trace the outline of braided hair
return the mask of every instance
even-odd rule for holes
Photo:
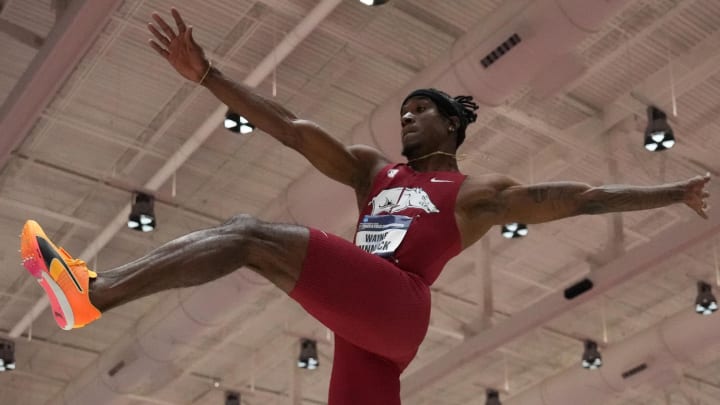
[[[443,91],[431,88],[419,89],[412,92],[404,99],[401,105],[405,104],[407,100],[413,97],[426,97],[433,101],[443,115],[448,118],[454,116],[458,117],[460,122],[456,132],[457,136],[456,141],[456,147],[459,147],[465,140],[467,126],[477,120],[477,115],[475,111],[479,108],[478,104],[474,102],[472,96],[460,96],[452,97]]]

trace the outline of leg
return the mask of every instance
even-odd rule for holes
[[[90,285],[90,300],[99,310],[104,311],[135,299],[163,290],[199,285],[219,278],[244,266],[251,268],[286,292],[290,292],[299,276],[307,247],[309,232],[307,228],[298,226],[266,223],[247,215],[240,215],[217,227],[194,232],[167,243],[139,259],[117,268],[99,273]]]
[[[366,351],[348,342],[340,336],[336,336],[335,342],[334,357],[328,401],[328,405],[400,405],[400,369],[392,362],[375,354]]]
[[[401,371],[414,356],[425,335],[429,323],[430,307],[430,291],[420,277],[399,268],[384,259],[361,250],[351,243],[334,235],[311,229],[309,241],[300,277],[290,295],[317,319],[353,345],[393,361]]]

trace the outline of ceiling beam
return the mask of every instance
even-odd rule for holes
[[[0,32],[5,33],[19,42],[34,49],[40,49],[44,42],[44,38],[30,30],[26,28],[0,17]]]
[[[118,0],[99,1],[93,0],[77,0],[72,2],[50,33],[44,44],[8,96],[0,111],[0,168],[4,167],[12,151],[16,149],[30,132],[42,111],[46,107],[77,65],[82,57],[95,41],[100,31],[106,24],[111,14],[115,11],[122,1]]]

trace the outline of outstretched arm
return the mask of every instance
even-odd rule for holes
[[[347,147],[314,123],[297,118],[293,113],[274,101],[261,96],[249,87],[233,81],[226,77],[205,58],[204,51],[193,39],[192,28],[187,26],[177,10],[173,8],[171,12],[177,27],[177,31],[171,27],[157,14],[153,12],[153,18],[158,27],[152,24],[147,25],[156,40],[150,40],[151,46],[162,56],[184,77],[205,86],[221,101],[233,111],[241,114],[256,126],[289,147],[295,149],[309,160],[316,168],[329,177],[358,190],[366,187],[376,170],[387,161],[378,151],[370,147],[358,146]]]
[[[706,218],[708,192],[703,189],[710,179],[710,174],[684,181],[651,187],[612,185],[593,187],[583,183],[567,182],[554,182],[531,185],[521,185],[506,176],[494,176],[487,178],[493,190],[493,205],[497,224],[513,222],[531,223],[540,223],[583,214],[598,214],[642,210],[658,208],[677,203],[684,203],[702,217]]]

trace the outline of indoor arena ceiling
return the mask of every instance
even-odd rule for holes
[[[368,7],[355,0],[340,0],[287,55],[270,57],[271,69],[258,70],[321,0],[0,0],[0,169],[0,335],[16,337],[17,369],[0,375],[0,404],[72,403],[76,392],[91,389],[77,382],[107,380],[107,354],[132,344],[182,291],[167,291],[109,311],[100,322],[72,332],[58,330],[47,308],[32,316],[43,292],[20,266],[18,235],[26,218],[38,219],[51,238],[101,271],[125,263],[177,236],[217,224],[238,213],[323,227],[330,222],[323,210],[334,210],[330,230],[350,239],[356,207],[336,210],[337,199],[312,186],[312,168],[300,155],[259,131],[243,136],[223,129],[221,120],[207,122],[223,109],[207,90],[184,80],[148,46],[146,25],[154,9],[166,16],[174,5],[193,27],[197,40],[226,75],[257,85],[257,90],[348,143],[377,110],[412,85],[428,86],[420,80],[431,66],[451,59],[447,51],[467,34],[493,36],[490,28],[536,2],[552,4],[555,0],[392,0],[380,7]],[[571,386],[582,379],[580,362],[585,338],[598,341],[602,352],[638,344],[632,337],[642,333],[667,335],[662,326],[693,310],[698,280],[707,280],[717,289],[720,210],[704,222],[685,206],[611,216],[581,217],[530,227],[527,238],[505,240],[498,229],[453,261],[434,286],[431,326],[417,358],[403,374],[403,405],[484,404],[486,388],[497,389],[504,404],[554,380]],[[483,108],[477,123],[470,125],[459,168],[468,175],[504,172],[524,182],[563,180],[651,185],[711,172],[717,179],[720,165],[720,0],[613,0],[623,5],[558,59],[567,62],[516,85],[500,104]],[[242,392],[242,404],[326,404],[333,343],[329,331],[276,289],[242,269],[242,289],[227,297],[224,321],[198,330],[167,363],[167,378],[136,389],[112,391],[107,404],[222,404],[225,389]],[[689,348],[690,356],[652,354],[644,361],[648,370],[613,385],[610,395],[587,389],[587,396],[605,395],[602,404],[720,404],[720,346]],[[665,109],[678,141],[674,149],[651,154],[642,147],[648,104]],[[136,189],[156,195],[157,231],[143,234],[118,226]],[[316,371],[296,369],[300,337],[317,339],[321,365]],[[597,287],[574,301],[559,299],[566,288],[588,276]],[[373,137],[400,141],[398,121]],[[511,49],[504,69],[532,69],[532,59],[511,66]],[[710,187],[715,208],[720,208],[718,178]],[[720,313],[701,319],[717,331]],[[543,48],[554,53],[552,41]]]

